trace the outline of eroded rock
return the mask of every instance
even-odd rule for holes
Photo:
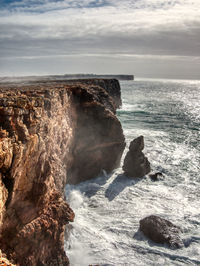
[[[153,181],[158,181],[162,176],[163,178],[163,174],[160,172],[157,172],[149,174],[150,179]]]
[[[100,96],[98,100],[99,102],[103,102],[105,106],[106,105],[111,105],[111,103],[114,107],[114,113],[117,107],[118,108],[122,105],[121,96],[121,90],[119,82],[117,79],[82,79],[80,80],[71,80],[67,81],[68,83],[73,84],[85,84],[90,86],[90,90],[92,87],[94,90],[94,96],[96,95],[97,97]],[[101,91],[100,93],[99,89],[96,90],[97,94],[95,92],[95,87],[97,86],[103,89],[102,93]],[[110,98],[109,101],[107,100],[108,96]]]
[[[97,90],[96,86],[88,89],[73,89],[73,93],[77,98],[77,113],[79,114],[77,118],[77,130],[75,131],[74,138],[73,161],[72,166],[69,171],[68,182],[74,184],[91,178],[98,175],[103,169],[109,172],[119,166],[120,161],[125,145],[125,141],[121,125],[114,113],[115,109],[110,100],[110,97],[107,98],[107,104],[105,104],[101,101],[97,100],[103,98],[102,94],[103,90]]]
[[[182,240],[179,235],[181,230],[179,230],[181,229],[169,221],[158,216],[151,215],[141,220],[140,221],[140,229],[144,234],[147,237],[153,241],[157,243],[164,244],[164,243],[168,244],[171,248],[182,248],[184,245]]]
[[[117,165],[124,148],[124,138],[121,126],[114,114],[116,107],[107,92],[101,86],[89,84],[67,84],[63,82],[55,82],[38,82],[24,85],[14,84],[0,86],[0,133],[0,244],[1,248],[8,258],[17,264],[30,266],[43,265],[70,265],[64,250],[64,229],[66,224],[73,221],[74,213],[64,199],[64,188],[67,182],[76,183],[86,179],[94,177],[103,169],[110,171]]]
[[[139,178],[144,176],[150,172],[150,164],[148,160],[144,155],[142,151],[144,148],[144,138],[145,137],[141,136],[135,139],[130,143],[129,150],[124,160],[123,169],[125,173],[126,176],[135,178]]]

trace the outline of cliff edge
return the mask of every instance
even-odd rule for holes
[[[95,176],[103,169],[109,172],[113,170],[119,162],[125,145],[123,133],[120,123],[115,115],[116,107],[116,99],[103,88],[100,81],[96,83],[86,83],[46,82],[38,82],[22,85],[18,84],[0,85],[0,222],[0,245],[2,250],[13,263],[20,265],[70,265],[64,250],[64,229],[66,224],[74,220],[74,212],[64,199],[64,186],[68,183],[77,183]]]

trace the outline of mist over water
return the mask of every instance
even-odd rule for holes
[[[70,239],[64,243],[72,266],[95,264],[112,266],[121,265],[200,265],[200,213],[199,209],[200,203],[200,132],[200,81],[169,81],[165,80],[155,81],[142,80],[138,81],[125,81],[121,83],[123,106],[117,113],[122,124],[127,143],[126,154],[130,141],[143,134],[145,142],[145,154],[149,159],[153,171],[162,171],[164,179],[154,183],[147,177],[140,179],[129,179],[124,176],[121,167],[109,175],[105,173],[98,177],[75,186],[66,186],[66,194],[69,202],[76,215]],[[158,215],[169,220],[182,228],[185,247],[178,250],[173,250],[167,247],[153,243],[146,238],[138,231],[139,225],[139,220],[151,214]]]

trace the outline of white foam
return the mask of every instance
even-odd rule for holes
[[[123,116],[123,112],[129,112],[145,108],[157,108],[158,94],[161,99],[163,111],[167,116],[166,120],[171,119],[169,124],[163,118],[163,127],[155,124],[145,125],[146,121],[137,124],[123,123],[127,144],[126,151],[131,140],[140,135],[145,136],[145,153],[149,158],[153,170],[163,172],[164,178],[158,182],[153,182],[148,178],[131,180],[122,175],[121,167],[111,175],[105,173],[101,176],[74,186],[67,186],[67,196],[71,206],[76,214],[74,226],[71,236],[66,245],[66,250],[71,262],[72,266],[95,264],[117,266],[148,265],[152,266],[159,265],[196,265],[200,258],[200,234],[198,229],[200,222],[199,208],[200,204],[200,187],[198,178],[200,169],[199,164],[199,145],[191,145],[198,136],[187,125],[173,128],[173,121],[180,121],[175,116],[176,108],[181,108],[180,113],[185,110],[182,105],[187,98],[181,99],[180,88],[169,89],[174,83],[168,84],[166,88],[149,91],[149,99],[155,103],[153,107],[145,106],[140,101],[144,100],[148,102],[146,95],[142,95],[136,83],[132,83],[136,92],[129,93],[131,89],[129,84],[129,90],[125,96],[125,104],[119,114]],[[182,239],[188,239],[189,247],[178,250],[171,250],[167,247],[154,244],[142,236],[138,231],[140,219],[152,214],[159,215],[175,223],[183,229]],[[172,101],[172,116],[169,116],[165,109]],[[130,120],[134,118],[131,114]],[[188,105],[192,108],[192,104]]]
[[[72,209],[76,209],[76,210],[83,205],[84,201],[84,198],[82,194],[77,190],[70,190],[72,191],[68,191],[70,192],[65,194],[67,194],[68,203],[69,202]]]

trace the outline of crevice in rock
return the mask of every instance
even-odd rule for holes
[[[8,196],[5,204],[6,208],[7,208],[10,202],[12,197],[12,193],[14,184],[14,179],[9,176],[9,173],[8,173],[4,174],[4,175],[2,179],[2,181],[6,188],[8,192]]]

